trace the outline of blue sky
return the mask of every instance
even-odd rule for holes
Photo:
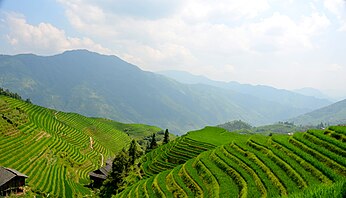
[[[226,81],[237,81],[243,83],[272,85],[279,88],[294,89],[305,87],[316,88],[334,97],[341,98],[346,97],[346,14],[345,0],[313,0],[309,1],[293,0],[282,1],[276,0],[165,0],[37,0],[33,1],[13,0],[0,0],[0,53],[5,54],[32,53],[43,55],[53,55],[67,50],[84,48],[101,53],[116,55],[146,70],[152,71],[169,70],[181,70],[206,76],[212,79]]]

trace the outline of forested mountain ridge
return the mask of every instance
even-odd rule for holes
[[[84,50],[75,50],[52,56],[39,56],[31,54],[25,54],[12,56],[0,55],[0,86],[17,92],[25,98],[30,98],[35,104],[64,111],[77,112],[87,116],[104,117],[123,122],[142,123],[158,126],[162,128],[169,128],[172,133],[184,133],[189,130],[199,128],[208,125],[214,125],[231,120],[240,119],[254,125],[267,124],[286,119],[308,112],[311,108],[281,104],[248,94],[208,85],[187,85],[157,74],[141,70],[136,66],[128,63],[115,56],[107,56]]]

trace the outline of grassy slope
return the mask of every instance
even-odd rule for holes
[[[312,130],[304,133],[297,133],[292,136],[276,134],[271,137],[260,135],[243,135],[227,132],[223,129],[215,127],[207,127],[201,130],[190,132],[186,135],[169,144],[155,150],[147,154],[144,165],[158,172],[147,179],[140,181],[147,184],[145,189],[135,183],[136,188],[130,187],[118,196],[126,197],[128,192],[136,193],[138,191],[145,192],[149,188],[155,193],[151,196],[160,197],[171,193],[175,196],[179,195],[217,197],[275,197],[279,196],[302,197],[306,196],[311,197],[343,197],[345,193],[346,162],[345,141],[346,127],[331,127],[329,131]],[[186,160],[185,156],[197,149],[212,144],[219,147],[206,149],[207,151],[194,155],[198,157]],[[171,169],[163,163],[169,161],[173,157],[180,158],[182,163],[170,163]],[[183,146],[185,142],[194,143],[187,148]],[[303,189],[306,194],[299,194]],[[179,151],[181,155],[173,155]],[[159,178],[161,182],[154,182]]]
[[[297,126],[292,123],[274,123],[274,124],[255,127],[253,127],[250,125],[240,120],[236,120],[222,124],[216,126],[222,128],[223,128],[231,132],[235,132],[244,134],[247,133],[249,134],[254,133],[259,133],[263,134],[268,135],[271,133],[285,133],[285,134],[289,133],[293,133],[299,131],[303,132],[307,130],[312,127],[306,126]]]
[[[123,130],[120,123],[113,123],[112,121],[102,122],[98,119],[85,117],[78,114],[59,112],[41,107],[3,96],[0,96],[0,166],[13,168],[29,176],[27,180],[27,185],[34,191],[61,197],[69,197],[73,195],[84,195],[92,193],[87,188],[83,186],[89,182],[88,176],[88,172],[93,170],[99,168],[101,164],[102,154],[105,160],[127,145],[131,139]],[[159,128],[143,125],[131,125],[133,134],[139,131],[155,131]],[[92,149],[90,146],[90,137],[93,143]]]
[[[313,111],[297,117],[290,119],[290,121],[292,121],[299,125],[316,125],[322,123],[320,122],[331,124],[329,125],[345,124],[346,122],[346,118],[345,120],[346,114],[346,99],[341,101],[340,101],[330,105]]]
[[[159,127],[142,124],[130,123],[124,123],[113,121],[108,119],[100,118],[96,118],[96,120],[103,123],[108,124],[127,134],[132,138],[139,142],[139,143],[145,139],[148,139],[149,136],[150,138],[154,132],[156,135],[156,139],[158,144],[162,144],[162,143],[164,136],[164,131],[160,128]],[[170,140],[174,140],[176,137],[175,135],[170,133]]]
[[[155,126],[151,126],[142,124],[132,124],[122,123],[114,121],[107,119],[101,118],[97,118],[97,120],[104,123],[109,124],[122,131],[129,134],[131,137],[137,140],[138,140],[145,136],[149,136],[153,134],[151,133],[156,133],[163,130]]]
[[[204,127],[206,128],[200,130],[188,132],[186,136],[190,138],[198,141],[205,142],[218,146],[229,143],[230,142],[234,140],[234,138],[240,138],[245,139],[250,137],[246,135],[240,136],[235,133],[231,133],[228,131],[224,129],[216,127]]]

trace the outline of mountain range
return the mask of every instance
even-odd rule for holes
[[[194,83],[180,82],[156,73],[145,71],[134,65],[126,62],[115,56],[103,55],[85,50],[74,50],[51,56],[38,56],[33,54],[7,55],[0,55],[0,86],[20,94],[25,98],[30,98],[35,104],[64,111],[72,111],[88,116],[104,117],[123,122],[148,124],[170,129],[174,133],[183,133],[192,129],[200,128],[206,125],[214,125],[236,119],[240,119],[254,125],[267,124],[297,116],[325,106],[332,103],[327,100],[303,95],[285,90],[281,90],[266,86],[243,85],[235,82],[226,83],[214,81],[207,83]]]
[[[184,71],[177,71],[171,70],[169,71],[162,71],[158,72],[158,73],[174,79],[181,83],[190,84],[203,84],[213,86],[230,90],[240,93],[250,95],[264,100],[281,104],[287,106],[309,110],[315,109],[331,104],[330,100],[317,98],[312,95],[307,95],[283,89],[279,89],[272,87],[263,85],[259,85],[243,84],[233,81],[230,82],[216,81],[207,78],[207,77],[199,75],[194,75]]]

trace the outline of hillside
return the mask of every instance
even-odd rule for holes
[[[293,122],[297,125],[319,125],[317,124],[323,123],[329,125],[346,124],[346,99],[341,101],[340,101],[328,106],[297,117],[289,120]]]
[[[29,176],[27,180],[28,190],[45,196],[49,195],[55,197],[66,197],[90,195],[91,191],[84,186],[90,183],[88,172],[97,169],[104,164],[107,159],[114,156],[118,151],[127,146],[131,139],[129,135],[125,133],[121,127],[115,127],[121,123],[109,121],[104,122],[103,119],[85,117],[75,113],[67,113],[45,108],[27,103],[23,101],[3,96],[0,96],[0,166],[10,167],[19,171]],[[160,128],[143,125],[121,124],[138,137],[142,132],[157,132],[161,130]]]
[[[162,71],[158,73],[166,76],[176,80],[181,83],[194,84],[202,84],[209,85],[230,90],[235,91],[239,93],[247,94],[264,100],[272,102],[277,103],[294,108],[299,108],[314,110],[331,104],[331,102],[324,98],[321,99],[312,95],[307,95],[292,91],[282,89],[278,89],[273,87],[262,85],[257,85],[243,84],[236,82],[227,82],[217,81],[211,80],[203,76],[198,76],[191,74],[187,72],[179,71]]]
[[[244,93],[228,89],[202,84],[189,85],[183,84],[154,73],[143,71],[137,67],[122,60],[115,56],[106,56],[84,50],[75,50],[52,56],[38,56],[31,54],[27,54],[11,56],[5,55],[0,55],[0,86],[17,92],[25,98],[29,98],[36,104],[61,111],[76,112],[87,116],[102,117],[129,123],[143,123],[158,126],[162,128],[167,128],[174,133],[181,133],[208,125],[214,125],[231,120],[240,119],[254,125],[267,124],[286,119],[311,111],[328,103],[328,101],[318,100],[303,96],[302,101],[297,93],[296,99],[285,95],[275,95],[281,99],[269,100],[274,97],[266,92],[256,93],[250,90]],[[290,103],[283,103],[279,101],[290,101]]]
[[[249,197],[305,197],[336,197],[341,198],[346,195],[346,151],[346,127],[331,127],[328,131],[316,130],[309,130],[303,133],[299,132],[292,136],[279,134],[271,136],[257,135],[244,135],[228,132],[223,129],[212,127],[207,127],[201,130],[190,132],[177,140],[155,150],[145,156],[144,170],[149,170],[148,177],[125,189],[116,197]]]
[[[298,126],[293,124],[295,123],[287,122],[280,122],[268,125],[259,126],[257,127],[253,127],[247,123],[244,122],[240,120],[235,120],[233,121],[227,122],[223,124],[217,125],[217,127],[219,127],[231,132],[235,132],[243,134],[258,134],[258,133],[267,135],[275,133],[281,133],[285,134],[297,132],[299,131],[302,132],[312,128],[318,128],[314,126]]]

